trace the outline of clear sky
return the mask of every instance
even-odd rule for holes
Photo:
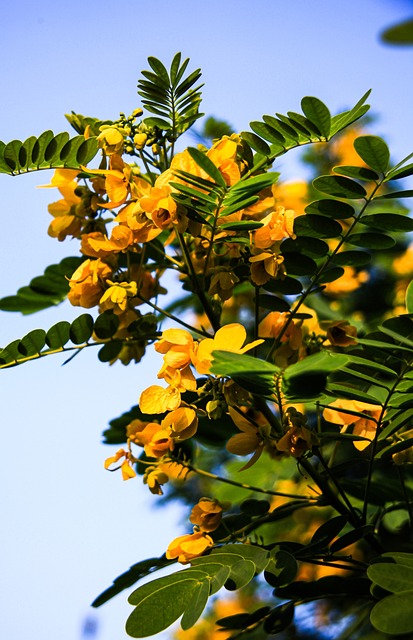
[[[139,103],[135,84],[150,54],[168,63],[178,50],[191,58],[192,68],[203,68],[203,112],[229,120],[238,131],[263,114],[299,110],[301,97],[312,94],[322,99],[334,112],[352,105],[371,87],[373,112],[378,115],[373,132],[386,138],[397,161],[413,150],[412,104],[413,100],[412,69],[413,49],[380,45],[377,35],[390,24],[412,16],[413,2],[405,0],[297,0],[209,0],[207,4],[188,0],[124,0],[120,5],[104,0],[60,2],[24,0],[2,6],[0,140],[22,139],[51,128],[56,133],[69,128],[63,114],[74,111],[104,119],[118,118],[119,110],[129,114]],[[81,640],[83,619],[90,615],[98,623],[95,640],[124,640],[123,624],[130,610],[124,594],[95,613],[87,605],[127,567],[141,559],[162,553],[170,540],[186,530],[179,508],[149,510],[157,501],[138,481],[122,482],[118,474],[105,473],[102,462],[114,449],[101,445],[101,433],[109,421],[136,404],[141,390],[156,376],[158,362],[148,357],[142,367],[102,366],[91,349],[63,368],[60,355],[3,372],[0,390],[3,453],[0,474],[2,525],[0,529],[2,636],[8,640]],[[12,294],[47,266],[77,252],[77,243],[59,243],[46,235],[50,217],[46,205],[59,197],[57,191],[34,189],[50,180],[50,171],[13,178],[0,174],[3,223],[1,297]],[[36,328],[48,328],[59,320],[74,318],[81,313],[66,304],[33,316],[0,313],[0,346]],[[278,168],[287,178],[299,177],[299,164],[282,160]]]

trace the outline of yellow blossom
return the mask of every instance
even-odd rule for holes
[[[179,441],[187,439],[195,435],[198,425],[198,419],[195,410],[189,407],[179,407],[179,408],[167,414],[160,424],[165,429],[169,429],[172,438]]]
[[[267,283],[271,278],[275,279],[278,278],[283,279],[286,274],[285,266],[283,265],[284,257],[276,254],[271,251],[264,251],[257,255],[253,255],[248,259],[251,263],[251,279],[256,286],[261,286]]]
[[[281,452],[288,453],[294,457],[298,458],[302,456],[306,451],[311,450],[313,445],[318,443],[318,440],[312,432],[305,426],[291,426],[288,430],[276,444],[276,448]]]
[[[353,339],[357,337],[357,328],[345,320],[340,320],[338,321],[329,321],[321,323],[321,327],[326,330],[328,339],[331,345],[334,346],[344,347],[357,344],[357,340]]]
[[[117,462],[121,459],[125,458],[120,467],[122,475],[123,480],[127,480],[132,478],[136,476],[136,472],[134,470],[131,466],[134,460],[129,452],[123,449],[119,449],[114,456],[112,456],[106,459],[104,465],[105,469],[109,469],[109,467]]]
[[[72,305],[90,308],[98,304],[104,290],[104,283],[112,274],[112,269],[98,258],[97,260],[92,260],[88,259],[81,264],[73,274],[69,281],[70,290],[68,294],[68,298]]]
[[[116,314],[121,313],[125,311],[128,303],[128,299],[133,298],[137,293],[137,283],[133,281],[131,282],[123,282],[117,283],[107,279],[106,284],[110,285],[99,300],[100,308],[101,312],[112,310]]]
[[[355,268],[350,266],[345,266],[343,275],[336,280],[325,285],[324,293],[333,296],[340,296],[351,292],[359,288],[361,284],[366,283],[369,279],[369,275],[367,271],[363,271],[357,272]]]
[[[145,471],[143,478],[143,482],[148,485],[148,487],[152,494],[163,495],[163,492],[161,486],[165,484],[169,481],[168,475],[158,467],[150,466]]]
[[[342,426],[342,431],[346,431],[348,427],[352,426],[352,434],[364,437],[368,441],[353,441],[354,447],[360,451],[364,450],[370,443],[374,439],[377,427],[377,421],[382,414],[382,410],[380,406],[360,401],[343,399],[338,399],[328,405],[330,406],[323,411],[323,418],[328,421]],[[361,417],[357,415],[350,415],[352,411],[365,415],[365,417]],[[339,410],[345,409],[346,413]]]
[[[243,470],[249,468],[258,460],[265,446],[265,437],[269,435],[270,428],[267,421],[262,414],[255,411],[248,411],[241,412],[232,407],[229,407],[229,413],[233,421],[241,433],[232,436],[226,444],[227,451],[236,455],[244,456],[253,453],[251,459],[240,469]]]
[[[122,133],[115,127],[104,125],[100,128],[101,132],[97,137],[97,140],[101,148],[103,148],[107,155],[117,154],[122,153],[124,145],[124,137]]]
[[[202,532],[195,532],[195,533],[183,535],[176,538],[170,543],[166,552],[166,559],[176,559],[183,564],[190,562],[194,558],[201,556],[205,551],[213,546],[213,541],[210,536]]]
[[[293,230],[295,214],[293,210],[286,210],[281,206],[277,206],[275,210],[269,214],[262,220],[263,226],[255,231],[253,234],[253,242],[255,247],[259,249],[268,249],[285,238],[289,237],[294,239],[296,237]]]
[[[199,500],[199,501],[193,508],[189,519],[191,523],[195,525],[202,532],[211,532],[217,529],[221,521],[223,509],[218,500],[204,497]]]
[[[221,327],[216,333],[213,339],[209,338],[201,340],[195,353],[194,352],[193,363],[198,373],[203,374],[209,373],[213,358],[212,353],[215,350],[221,350],[241,354],[246,352],[254,348],[263,342],[263,340],[258,340],[243,346],[247,336],[245,328],[241,324],[233,323]]]
[[[92,255],[96,257],[105,257],[113,253],[118,253],[125,250],[134,242],[133,231],[124,225],[118,225],[113,228],[110,239],[102,233],[98,232],[93,232],[82,237],[82,252],[88,255]]]
[[[212,275],[208,292],[210,296],[214,295],[218,295],[222,301],[228,300],[232,295],[234,285],[239,282],[239,278],[235,275],[233,271],[223,270],[219,270]]]
[[[140,397],[139,404],[141,411],[148,414],[164,413],[178,408],[181,403],[181,394],[179,390],[171,386],[165,388],[158,385],[152,385],[143,391]]]

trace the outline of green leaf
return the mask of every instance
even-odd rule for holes
[[[413,279],[409,284],[406,291],[405,298],[406,308],[408,313],[412,314],[413,312]]]
[[[265,156],[272,156],[271,149],[265,141],[260,137],[253,133],[249,132],[241,132],[241,136],[244,141],[254,150],[259,153]],[[280,147],[282,151],[284,147]]]
[[[346,166],[337,166],[333,168],[333,171],[338,174],[341,175],[358,180],[365,181],[376,181],[379,179],[379,175],[376,172],[364,167],[350,166],[344,165]]]
[[[413,231],[413,219],[401,214],[385,213],[378,213],[361,217],[359,221],[362,224],[386,231],[401,232],[408,232]]]
[[[281,146],[285,146],[285,139],[283,135],[276,129],[269,125],[263,122],[258,121],[254,121],[250,123],[251,129],[263,139]]]
[[[381,37],[382,41],[388,44],[395,45],[413,45],[413,19],[408,19],[389,27],[382,32]]]
[[[302,216],[297,217],[294,222],[294,232],[299,236],[303,236],[321,238],[334,238],[340,236],[342,233],[342,226],[335,220],[316,214],[307,214]]]
[[[210,586],[208,580],[204,580],[196,588],[181,620],[181,628],[185,631],[191,628],[197,621],[203,613],[209,597],[209,588]]]
[[[22,338],[17,347],[20,354],[26,357],[34,355],[38,355],[45,345],[46,343],[46,332],[42,329],[38,329],[30,332]]]
[[[413,590],[410,590],[388,596],[376,603],[371,612],[370,617],[370,621],[374,628],[381,632],[393,636],[399,634],[408,634],[413,632],[413,617],[411,611],[411,605],[413,598]]]
[[[103,345],[103,346],[98,353],[98,359],[102,362],[110,362],[116,359],[123,347],[123,343],[122,340],[113,340]]]
[[[330,545],[330,552],[334,554],[335,553],[357,542],[366,536],[374,531],[374,526],[370,524],[367,524],[350,531],[346,533],[336,540]]]
[[[341,277],[345,272],[343,268],[338,266],[328,269],[321,272],[317,279],[317,283],[328,283],[333,282]]]
[[[288,274],[293,275],[300,276],[309,276],[313,274],[316,270],[317,266],[316,262],[309,257],[303,254],[299,254],[288,252],[283,254],[284,258],[284,265]]]
[[[139,580],[148,575],[172,563],[164,557],[158,558],[151,558],[132,565],[129,569],[114,580],[112,585],[98,596],[92,603],[91,606],[96,608],[102,605],[125,589],[129,588]]]
[[[106,311],[99,315],[96,320],[94,324],[94,332],[96,336],[99,340],[103,340],[107,339],[112,338],[118,329],[119,325],[119,317],[111,311]]]
[[[317,98],[313,97],[304,97],[301,102],[301,107],[305,115],[309,121],[316,125],[317,129],[320,131],[321,135],[328,139],[331,127],[331,115],[325,104]]]
[[[394,239],[384,234],[374,233],[367,232],[369,233],[364,233],[352,234],[346,237],[346,241],[347,243],[362,247],[368,249],[388,249],[393,247],[396,243]]]
[[[70,323],[66,321],[60,321],[49,329],[46,334],[45,340],[50,349],[59,349],[63,347],[70,339]]]
[[[258,300],[259,307],[267,310],[284,312],[289,311],[290,305],[287,301],[281,298],[275,296],[269,295],[259,295]]]
[[[317,544],[321,543],[326,545],[330,542],[337,536],[347,523],[348,519],[347,516],[340,515],[330,519],[325,522],[316,530],[311,539],[310,544]]]
[[[355,213],[355,211],[353,207],[347,203],[332,199],[326,199],[318,200],[311,203],[305,208],[306,213],[311,214],[320,214],[331,217],[337,220],[340,219],[347,219],[353,217]]]
[[[86,343],[90,338],[92,336],[94,323],[91,314],[83,314],[75,319],[72,323],[70,327],[70,339],[75,345]]]
[[[167,71],[165,67],[162,62],[153,56],[148,56],[148,62],[158,78],[162,83],[165,87],[169,87],[169,76]]]
[[[404,190],[402,191],[393,191],[382,195],[376,196],[373,199],[374,201],[384,199],[401,199],[411,197],[413,197],[413,190]]]
[[[393,593],[398,593],[413,590],[413,566],[405,565],[402,563],[381,562],[377,562],[371,565],[367,569],[367,575],[372,582]]]
[[[249,584],[254,577],[256,568],[254,562],[248,559],[242,559],[232,564],[230,573],[229,578],[232,582],[235,589],[239,589]]]
[[[197,165],[206,172],[208,176],[212,178],[215,183],[225,189],[226,185],[225,181],[222,175],[218,169],[212,161],[203,153],[197,149],[192,147],[188,147],[188,152]]]
[[[346,265],[358,267],[359,266],[364,266],[370,263],[371,259],[371,254],[361,251],[342,251],[332,256],[331,260],[334,264],[339,265]]]
[[[367,193],[363,187],[357,182],[346,177],[329,175],[324,175],[313,180],[313,184],[314,188],[323,193],[340,198],[349,199],[360,199],[365,197]]]
[[[348,359],[344,354],[340,354],[324,351],[310,355],[303,360],[289,366],[284,373],[283,380],[283,388],[287,397],[293,397],[312,398],[318,396],[325,388],[328,374],[333,371],[338,370],[347,363]]]
[[[413,175],[413,163],[410,164],[403,167],[397,168],[392,169],[387,175],[386,177],[386,181],[402,179],[410,176]]]
[[[144,119],[144,123],[149,127],[158,127],[159,129],[168,131],[168,130],[172,129],[172,123],[162,118],[156,117],[149,117]]]
[[[390,153],[386,143],[380,137],[371,135],[364,135],[355,139],[353,144],[357,153],[365,163],[375,171],[384,174],[387,170],[390,157]]]
[[[283,280],[271,280],[260,288],[273,293],[280,293],[284,295],[296,295],[301,293],[303,288],[300,281],[290,277],[286,276]]]
[[[286,253],[292,253],[303,254],[312,258],[318,258],[323,257],[329,253],[329,247],[327,243],[320,239],[313,237],[300,236],[293,240],[290,238],[285,239],[282,243],[282,252],[285,256]]]
[[[217,350],[212,353],[214,359],[211,368],[211,372],[217,375],[230,376],[246,389],[253,387],[255,392],[265,396],[271,396],[274,392],[274,377],[279,371],[278,367],[258,358],[242,354],[237,354],[225,351],[221,351]]]
[[[255,230],[263,226],[262,222],[258,222],[246,220],[242,220],[244,221],[235,222],[223,223],[219,225],[220,229],[226,230],[241,231],[250,231]]]
[[[161,632],[172,624],[184,612],[197,589],[199,584],[199,578],[191,577],[187,573],[188,569],[156,580],[144,585],[133,592],[129,599],[130,604],[137,605],[127,620],[126,625],[126,631],[130,636],[138,638],[146,637]]]
[[[293,555],[284,550],[278,549],[274,554],[264,573],[264,577],[267,583],[276,588],[286,586],[292,582],[295,578],[298,570],[298,565]]]

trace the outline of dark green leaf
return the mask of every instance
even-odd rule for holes
[[[340,278],[345,272],[343,268],[338,266],[339,267],[335,267],[322,271],[317,278],[317,282],[322,283],[329,283],[334,281]]]
[[[413,19],[409,19],[398,23],[392,26],[385,29],[381,34],[381,38],[385,43],[393,45],[413,45]]]
[[[322,543],[326,545],[330,542],[337,536],[347,523],[348,519],[347,516],[339,515],[325,522],[317,529],[313,535],[311,540],[311,544]]]
[[[395,191],[387,193],[382,195],[376,196],[373,199],[374,201],[382,199],[400,199],[404,198],[413,197],[413,190],[405,190],[401,191]]]
[[[313,186],[319,191],[339,198],[350,199],[360,199],[365,197],[367,193],[363,187],[357,182],[346,177],[329,175],[325,175],[317,178],[313,181]]]
[[[144,122],[147,126],[152,127],[157,127],[162,130],[168,130],[172,129],[172,123],[167,121],[164,119],[157,117],[150,117],[144,119]]]
[[[380,173],[386,173],[388,166],[390,157],[390,153],[386,143],[379,136],[368,135],[360,136],[355,139],[353,144],[357,153],[368,166]]]
[[[203,153],[197,149],[192,147],[188,147],[188,152],[192,158],[200,168],[204,170],[211,179],[217,184],[223,188],[226,188],[226,184],[224,179],[222,175],[218,169],[212,161]]]
[[[329,110],[323,102],[317,98],[307,96],[302,99],[301,106],[303,112],[309,121],[315,125],[325,139],[329,137],[331,125],[331,116]]]
[[[325,199],[314,201],[305,208],[306,213],[311,214],[320,214],[331,217],[335,219],[346,219],[354,216],[355,211],[353,207],[347,203],[331,199]]]
[[[409,284],[407,288],[405,296],[406,306],[407,312],[411,314],[413,313],[413,279]]]
[[[250,231],[255,230],[263,226],[262,222],[258,222],[246,220],[236,222],[231,222],[219,224],[220,229],[226,230],[241,231]]]
[[[112,340],[104,345],[98,352],[98,357],[101,362],[110,362],[113,360],[115,360],[121,351],[124,343],[120,340]]]
[[[411,164],[397,168],[394,169],[389,172],[386,177],[386,181],[389,180],[395,180],[402,179],[411,175],[413,175],[413,163],[411,163]]]
[[[334,172],[341,175],[358,180],[367,181],[376,181],[379,179],[379,175],[376,172],[364,167],[350,166],[337,166],[333,168]]]
[[[260,288],[273,293],[280,293],[284,295],[296,295],[302,293],[302,283],[298,280],[287,276],[283,279],[271,280]]]
[[[329,247],[327,243],[320,239],[313,237],[300,236],[300,237],[294,239],[288,238],[283,241],[281,246],[283,254],[290,253],[301,253],[312,258],[319,258],[327,255],[329,251]]]
[[[353,245],[360,246],[367,249],[388,249],[394,246],[396,243],[394,239],[384,234],[374,233],[359,233],[357,234],[352,234],[346,238],[346,242]]]
[[[46,332],[42,329],[38,329],[30,332],[22,338],[17,347],[20,354],[26,357],[29,356],[38,355],[45,345],[46,343]]]
[[[394,593],[398,593],[406,591],[413,591],[413,566],[409,565],[404,565],[401,560],[401,563],[381,562],[377,562],[369,566],[367,570],[367,575],[371,581],[390,592]]]
[[[334,554],[335,553],[357,542],[367,535],[373,532],[374,526],[370,524],[356,528],[346,533],[336,540],[330,545],[330,552]]]
[[[386,231],[401,232],[408,232],[413,231],[413,219],[401,214],[383,213],[378,213],[364,216],[358,221],[362,224]]]
[[[96,336],[99,340],[103,340],[108,339],[113,337],[117,330],[119,326],[119,317],[111,311],[106,311],[99,315],[96,320],[94,326],[94,332]]]
[[[280,633],[286,629],[290,625],[293,620],[295,611],[295,603],[292,601],[280,605],[274,608],[272,612],[265,620],[263,626],[264,631],[268,634],[273,635]]]
[[[364,266],[370,263],[371,259],[371,255],[369,253],[361,251],[342,251],[332,256],[332,263],[339,265],[346,265],[358,267],[359,266]]]
[[[315,272],[317,268],[317,264],[309,257],[303,254],[289,253],[283,254],[284,260],[283,264],[286,270],[289,275],[304,276],[310,276]]]
[[[265,309],[273,311],[287,312],[290,308],[290,304],[285,300],[281,298],[275,296],[269,295],[259,295],[258,301],[259,307]]]
[[[66,321],[61,321],[56,324],[50,328],[47,332],[45,339],[46,343],[50,349],[59,349],[65,345],[70,339],[70,323]]]
[[[92,336],[94,323],[91,314],[83,314],[72,322],[70,329],[70,340],[75,344],[81,344],[87,342],[90,338]]]
[[[298,569],[297,561],[295,559],[293,555],[283,550],[279,550],[274,553],[273,558],[268,565],[264,573],[265,580],[272,586],[276,588],[286,586],[292,582],[296,576]]]
[[[241,136],[244,141],[254,150],[259,153],[265,156],[271,156],[271,150],[267,143],[261,138],[255,134],[250,132],[241,132]]]
[[[262,138],[270,142],[274,143],[278,145],[284,146],[285,142],[284,136],[276,129],[262,122],[254,121],[250,123],[251,129]]]
[[[165,86],[169,86],[169,76],[167,71],[165,67],[162,62],[153,56],[148,56],[148,62],[158,78],[160,79]]]
[[[316,214],[305,214],[305,215],[297,217],[294,222],[294,232],[299,236],[303,236],[321,238],[334,238],[340,236],[342,233],[342,227],[336,220],[330,219],[325,216],[321,216]]]

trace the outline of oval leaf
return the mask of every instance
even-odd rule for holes
[[[354,216],[355,211],[353,207],[347,203],[346,203],[332,199],[327,199],[318,200],[309,204],[305,209],[306,213],[316,214],[320,214],[331,217],[335,219],[346,219]]]
[[[367,135],[365,136],[360,136],[354,140],[354,147],[357,153],[368,166],[380,173],[386,173],[388,166],[390,157],[390,153],[386,143],[379,136]]]
[[[313,181],[313,186],[319,191],[339,198],[350,199],[360,199],[365,197],[367,193],[363,187],[357,182],[346,177],[325,175],[317,178]]]

